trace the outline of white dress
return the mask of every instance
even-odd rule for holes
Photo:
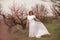
[[[29,37],[34,37],[39,38],[43,35],[50,34],[46,28],[43,24],[42,22],[38,22],[34,20],[35,16],[36,15],[29,16],[28,14],[28,17],[27,17],[29,21]]]

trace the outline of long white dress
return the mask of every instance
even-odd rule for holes
[[[28,14],[28,17],[27,17],[29,21],[29,37],[34,37],[39,38],[43,35],[50,34],[46,28],[43,24],[42,22],[38,22],[34,20],[35,16],[36,15],[29,16]]]

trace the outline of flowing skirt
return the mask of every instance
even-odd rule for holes
[[[50,34],[47,29],[42,22],[32,21],[34,22],[30,22],[29,25],[29,37],[34,37],[39,38],[43,35]]]

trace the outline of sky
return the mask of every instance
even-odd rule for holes
[[[9,8],[14,5],[13,4],[13,2],[16,6],[17,7],[24,6],[28,11],[33,9],[31,8],[33,7],[37,4],[43,4],[47,9],[47,11],[51,11],[50,6],[51,8],[50,0],[45,0],[43,1],[47,1],[49,2],[44,2],[41,0],[0,0],[0,4],[1,3],[3,8],[2,8],[4,12],[8,13],[9,12],[10,13],[11,12]],[[50,13],[52,16],[51,12]]]
[[[41,0],[14,0],[16,1],[12,0],[1,0],[0,3],[2,3],[3,9],[4,11],[8,12],[9,10],[9,6],[10,8],[13,4],[13,3],[17,6],[15,7],[25,6],[27,8],[25,9],[31,10],[31,7],[35,6],[35,4],[41,3],[39,1]]]

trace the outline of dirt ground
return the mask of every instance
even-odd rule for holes
[[[0,24],[0,40],[60,40],[60,20],[54,20],[53,23],[47,23],[49,24],[44,23],[44,24],[47,28],[51,34],[49,37],[48,35],[42,36],[42,38],[29,38],[28,35],[28,31],[30,30],[26,29],[23,30],[20,25],[17,25],[12,28],[12,32],[10,34],[8,31],[8,26],[3,23],[4,24]]]

